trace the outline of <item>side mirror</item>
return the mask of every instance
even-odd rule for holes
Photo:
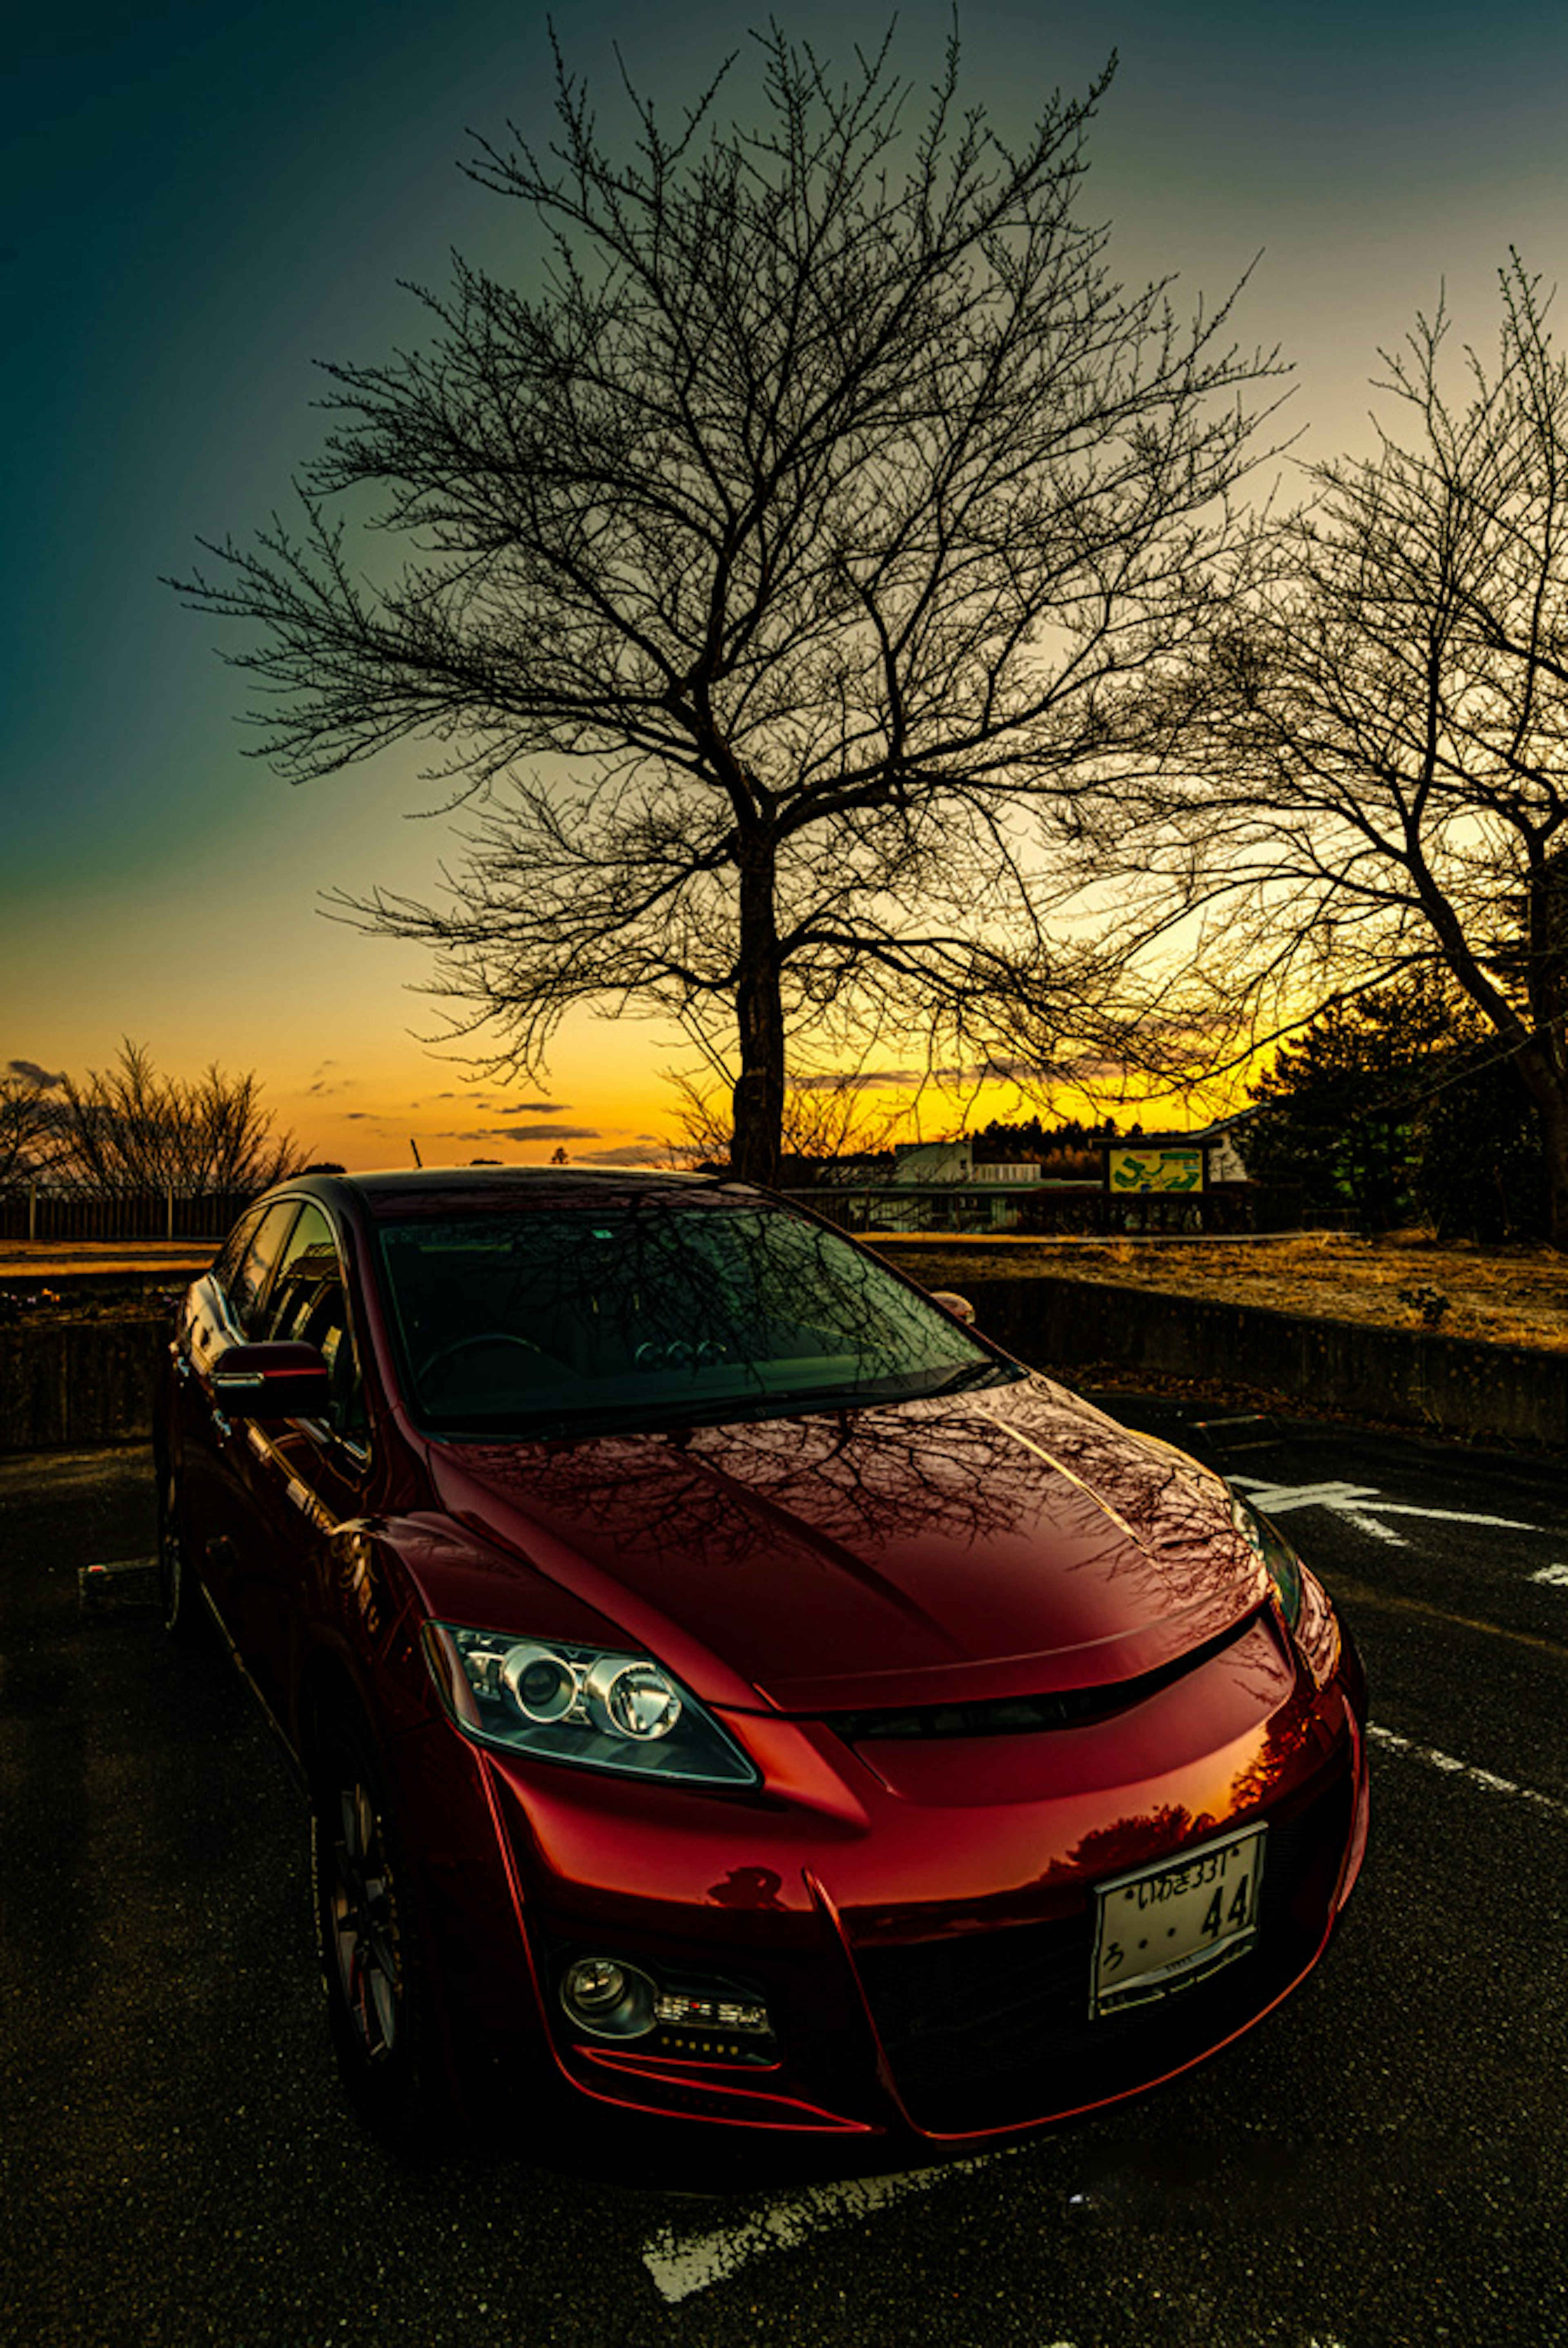
[[[957,1292],[945,1291],[930,1291],[931,1299],[957,1320],[967,1325],[974,1325],[976,1322],[976,1311],[970,1301]]]
[[[332,1400],[331,1374],[319,1348],[295,1341],[231,1344],[216,1357],[210,1373],[214,1403],[233,1416],[259,1419],[325,1417]]]

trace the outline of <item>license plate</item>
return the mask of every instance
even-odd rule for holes
[[[1184,1990],[1246,1952],[1255,1941],[1267,1828],[1259,1826],[1195,1848],[1176,1860],[1163,1860],[1099,1883],[1091,2003],[1091,2015],[1097,2016]]]

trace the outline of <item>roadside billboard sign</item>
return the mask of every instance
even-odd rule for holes
[[[1120,1194],[1195,1193],[1204,1189],[1204,1156],[1202,1147],[1117,1147],[1107,1151],[1107,1189]]]

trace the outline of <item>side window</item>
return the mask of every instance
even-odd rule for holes
[[[231,1272],[222,1281],[234,1321],[245,1337],[251,1340],[262,1334],[256,1325],[258,1303],[298,1206],[294,1200],[280,1200],[266,1210]]]
[[[231,1288],[234,1277],[254,1235],[263,1210],[258,1206],[248,1210],[231,1231],[211,1268],[211,1275],[227,1293]]]
[[[322,1210],[307,1200],[291,1232],[255,1334],[258,1338],[307,1343],[322,1352],[332,1375],[333,1398],[329,1419],[336,1433],[361,1439],[365,1430],[362,1383],[348,1313],[344,1280],[333,1231]]]

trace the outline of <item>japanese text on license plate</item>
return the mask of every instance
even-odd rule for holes
[[[1256,1826],[1099,1884],[1090,2012],[1098,2015],[1184,1990],[1248,1951],[1255,1940],[1267,1828]]]

